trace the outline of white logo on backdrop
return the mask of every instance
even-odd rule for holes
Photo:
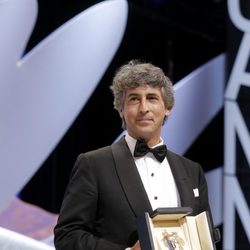
[[[250,135],[244,117],[244,113],[241,110],[237,102],[237,99],[241,86],[250,87],[250,74],[247,70],[247,66],[249,62],[250,54],[250,20],[245,18],[242,14],[240,6],[241,1],[237,0],[228,0],[228,8],[229,16],[232,22],[237,28],[243,32],[243,36],[231,71],[225,94],[225,144],[225,151],[224,186],[224,212],[223,249],[230,250],[235,249],[236,237],[236,211],[238,214],[239,218],[249,242],[250,242],[250,212],[247,200],[250,199],[245,196],[237,176],[237,164],[241,164],[237,162],[237,136],[249,166],[250,164],[250,155],[249,151],[250,147]]]
[[[0,164],[1,168],[0,183],[0,208],[4,206],[11,198],[17,194],[20,190],[34,174],[55,147],[79,113],[96,87],[115,54],[122,39],[126,25],[127,17],[127,2],[123,0],[112,0],[102,2],[89,8],[66,23],[41,42],[31,51],[22,58],[25,47],[35,23],[37,12],[37,4],[35,0],[7,0],[1,1],[0,8],[0,133]]]

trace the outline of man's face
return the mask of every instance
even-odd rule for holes
[[[120,113],[121,118],[125,120],[127,130],[130,136],[136,139],[140,139],[145,141],[149,146],[153,146],[159,143],[163,121],[165,116],[169,117],[170,110],[166,109],[164,103],[162,96],[161,91],[159,87],[152,87],[148,85],[141,85],[135,88],[128,89],[125,94],[124,106],[122,111]]]

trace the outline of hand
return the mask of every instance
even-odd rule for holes
[[[132,246],[131,250],[141,250],[140,243],[138,240],[133,247]]]

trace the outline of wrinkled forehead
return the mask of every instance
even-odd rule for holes
[[[153,96],[158,97],[163,100],[163,94],[161,90],[161,87],[157,86],[151,86],[146,84],[142,84],[132,88],[128,88],[124,93],[123,97],[123,101],[125,101],[126,98],[133,97],[151,97]]]

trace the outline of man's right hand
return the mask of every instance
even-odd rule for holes
[[[140,243],[138,240],[133,247],[132,246],[131,250],[141,250]]]

